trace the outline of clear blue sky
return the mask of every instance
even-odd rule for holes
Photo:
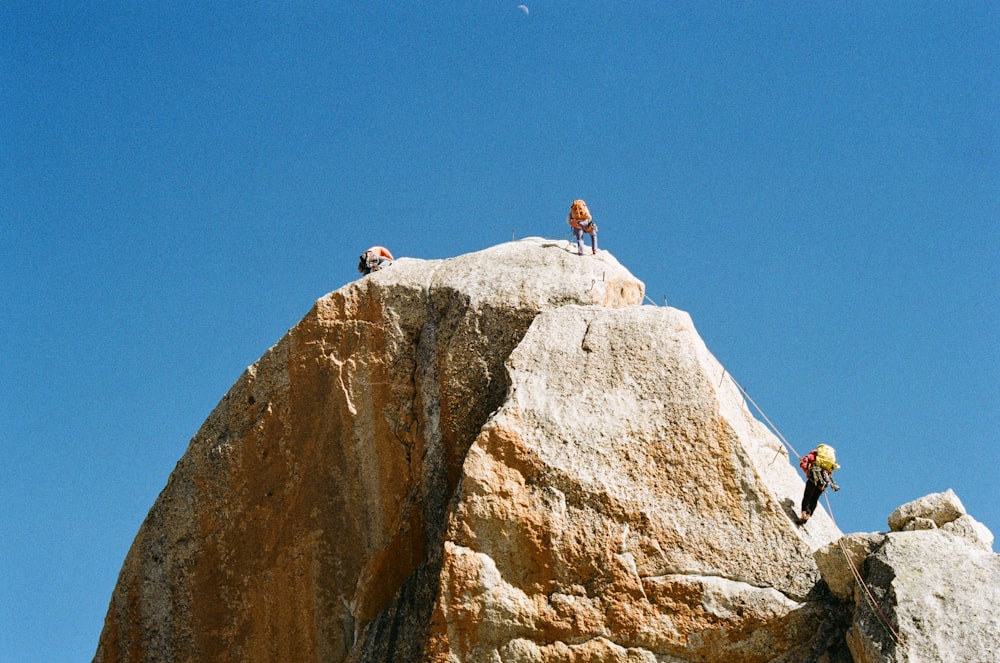
[[[144,517],[196,429],[239,375],[306,313],[315,299],[355,278],[356,255],[375,242],[407,257],[444,258],[528,235],[569,238],[563,218],[572,198],[586,198],[607,249],[646,283],[650,298],[688,311],[708,346],[801,453],[826,440],[839,449],[841,492],[832,496],[836,518],[844,531],[883,531],[892,508],[930,492],[954,488],[972,514],[1000,536],[996,469],[1000,466],[1000,222],[1000,5],[994,2],[657,2],[530,1],[527,15],[511,2],[7,2],[0,4],[0,418],[0,527],[0,661],[89,661],[123,557]]]

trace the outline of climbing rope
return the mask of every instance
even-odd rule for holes
[[[878,621],[887,632],[899,648],[906,649],[906,644],[904,638],[893,627],[889,620],[883,612],[874,596],[847,551],[843,541],[844,537],[841,537],[838,542],[840,548],[851,569],[854,578],[862,588],[868,604],[878,617]],[[828,494],[824,493],[828,512],[832,521],[836,524]]]
[[[800,456],[791,444],[767,416],[744,388],[724,367],[722,379],[720,381],[720,387],[722,381],[728,376],[733,383],[739,390],[745,399],[750,402],[772,430],[787,448],[793,453],[796,458]],[[774,460],[779,456],[777,452],[771,462],[773,464]]]
[[[869,605],[877,616],[879,622],[898,646],[905,649],[906,645],[904,639],[893,627],[881,609],[867,584],[848,553],[841,537],[838,541],[839,546],[852,572],[853,577],[862,589]],[[727,374],[745,398],[750,402],[772,430],[797,459],[799,454],[778,429],[738,381],[724,368],[723,374],[720,380],[720,387]],[[833,523],[839,528],[834,517],[828,494],[824,491],[828,512]],[[777,452],[771,462],[772,464],[779,454]]]

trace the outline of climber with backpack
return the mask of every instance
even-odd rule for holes
[[[584,255],[584,242],[583,237],[584,233],[589,234],[591,239],[592,254],[596,254],[598,250],[597,241],[597,226],[594,222],[584,200],[579,199],[573,201],[567,217],[567,222],[571,227],[577,243],[578,255]]]
[[[391,253],[386,248],[379,246],[373,246],[360,255],[358,270],[361,274],[366,275],[379,270],[391,264],[394,259]]]
[[[816,507],[819,497],[828,486],[835,491],[839,491],[839,486],[833,481],[832,473],[840,467],[836,462],[835,449],[827,444],[821,444],[799,460],[800,467],[806,474],[807,480],[801,504],[801,516],[799,520],[800,526],[808,521]]]

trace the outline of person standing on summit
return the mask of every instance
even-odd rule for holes
[[[597,227],[593,220],[585,202],[581,199],[577,199],[572,202],[570,210],[567,217],[567,222],[571,227],[577,243],[578,255],[584,255],[584,243],[583,236],[585,232],[590,235],[591,241],[592,253],[596,254],[598,250],[597,241]]]

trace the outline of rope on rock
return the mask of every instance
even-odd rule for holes
[[[750,402],[772,430],[787,448],[798,458],[799,454],[783,435],[739,382],[724,368],[723,375],[723,379],[728,375],[729,377],[742,394],[745,399]],[[777,458],[779,454],[777,452],[771,462],[772,464]]]
[[[843,555],[851,569],[853,577],[862,589],[869,605],[877,616],[880,624],[899,647],[906,649],[905,639],[895,630],[881,609],[877,601],[848,553],[841,537],[838,541],[839,546]],[[723,374],[720,380],[720,387],[727,374],[743,395],[754,407],[771,429],[788,449],[798,458],[799,454],[778,429],[738,381],[724,368]],[[835,526],[839,527],[836,523],[833,513],[828,493],[824,492],[828,513]],[[777,452],[771,463],[779,456]]]
[[[843,541],[844,537],[841,537],[838,542],[840,548],[851,569],[854,578],[864,591],[866,600],[877,616],[880,624],[887,632],[896,644],[898,646],[905,649],[906,645],[904,638],[895,630],[888,619],[883,612],[874,596],[847,551]],[[826,501],[828,512],[832,521],[836,524],[828,494],[824,493]]]

